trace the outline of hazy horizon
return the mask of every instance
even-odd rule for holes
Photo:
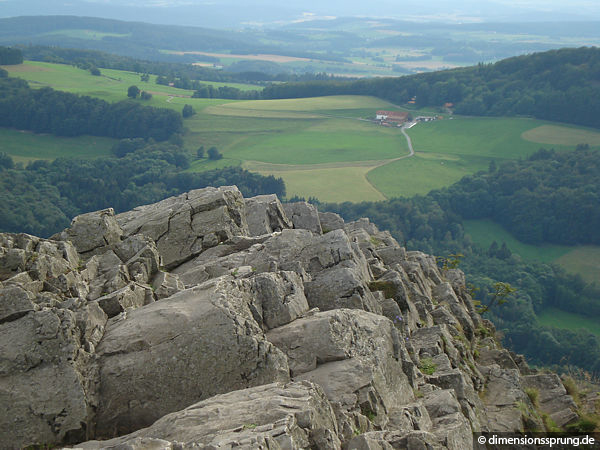
[[[600,20],[600,8],[596,2],[588,0],[576,0],[567,4],[557,0],[522,0],[518,1],[500,0],[477,1],[473,0],[452,1],[446,0],[431,0],[412,5],[399,7],[396,1],[388,0],[378,0],[370,3],[354,0],[331,0],[324,2],[313,0],[292,0],[283,4],[273,0],[254,0],[250,1],[232,0],[72,0],[51,1],[42,0],[0,0],[0,17],[9,17],[35,15],[76,15],[177,25],[192,25],[217,28],[221,27],[274,26],[309,20],[328,18],[355,17],[417,21],[431,21],[457,23],[482,22],[504,22],[581,21]]]

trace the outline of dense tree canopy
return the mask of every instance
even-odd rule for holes
[[[494,116],[509,115],[528,115],[550,120],[600,127],[600,49],[584,47],[577,49],[562,49],[505,59],[494,64],[481,64],[471,67],[392,78],[363,79],[349,82],[335,81],[317,81],[271,85],[263,91],[263,98],[289,98],[344,94],[373,95],[400,104],[415,98],[417,106],[441,106],[447,103],[453,103],[457,114]]]
[[[111,103],[98,99],[54,90],[50,88],[31,89],[25,81],[13,78],[0,78],[0,126],[29,130],[39,133],[48,133],[64,136],[90,135],[120,138],[133,137],[153,138],[158,141],[164,141],[182,128],[182,116],[173,110],[144,106],[132,101],[126,101]]]
[[[23,63],[23,56],[21,50],[15,48],[0,46],[0,65],[17,65]]]
[[[188,166],[187,155],[179,147],[166,143],[142,143],[137,139],[116,147],[122,157],[99,158],[92,160],[58,159],[52,162],[39,160],[31,163],[24,169],[14,168],[1,157],[0,176],[0,231],[25,232],[46,237],[68,226],[72,217],[85,212],[111,207],[118,211],[125,211],[139,205],[155,202],[167,197],[191,190],[208,186],[237,185],[245,196],[274,193],[280,196],[285,196],[285,187],[282,180],[271,176],[266,177],[233,167],[199,173],[191,173],[181,170]]]
[[[518,161],[502,164],[497,170],[486,173],[482,172],[465,178],[451,187],[432,195],[464,218],[491,218],[502,225],[523,242],[536,244],[546,242],[561,244],[600,244],[600,156],[600,152],[581,146],[576,151],[560,153],[555,151],[542,149],[524,161]]]

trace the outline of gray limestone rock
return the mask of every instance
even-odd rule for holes
[[[319,221],[321,225],[322,231],[324,233],[335,230],[340,229],[344,229],[345,224],[343,218],[339,215],[335,213],[329,212],[319,212],[318,215]]]
[[[455,293],[455,292],[450,283],[446,282],[439,284],[433,288],[432,292],[434,300],[438,302],[438,304],[447,306],[455,317],[460,323],[466,336],[469,340],[473,338],[475,330],[475,327],[464,305],[464,303],[459,300]]]
[[[147,449],[150,443],[162,446],[158,448],[188,448],[192,447],[203,448],[274,449],[295,449],[316,448],[326,450],[341,449],[341,444],[337,436],[337,422],[331,406],[319,386],[306,382],[269,384],[219,395],[192,405],[183,410],[166,415],[148,427],[126,436],[106,441],[91,441],[77,445],[83,449],[120,448]]]
[[[162,271],[159,271],[154,278],[152,282],[152,286],[155,295],[157,299],[161,299],[169,297],[185,289],[184,283],[180,279],[178,275]]]
[[[80,347],[79,338],[80,332],[77,326],[75,314],[70,311],[45,309],[41,311],[31,312],[17,320],[0,324],[0,403],[4,412],[0,415],[0,448],[19,448],[34,444],[52,444],[61,442],[66,439],[83,439],[88,418],[88,404],[86,390],[86,372],[81,366],[86,354]]]
[[[57,235],[53,236],[53,239],[71,242],[80,254],[90,255],[96,250],[119,242],[123,233],[116,219],[112,207],[104,210],[92,212],[80,215],[74,218],[71,223],[70,227]]]
[[[260,315],[263,319],[258,323],[263,323],[266,329],[271,329],[279,327],[289,323],[301,316],[309,310],[309,306],[304,293],[302,279],[294,272],[286,272],[282,271],[277,273],[264,273],[258,274],[251,278],[251,284],[253,289],[256,293],[256,297],[260,306]]]
[[[96,349],[99,356],[101,397],[97,415],[97,436],[107,438],[130,432],[148,425],[164,415],[184,408],[195,402],[217,394],[276,381],[285,381],[290,377],[286,357],[262,336],[261,330],[253,318],[249,308],[251,300],[234,279],[220,278],[178,293],[171,297],[116,317],[108,323],[104,337]]]
[[[531,417],[535,413],[534,408],[528,397],[524,392],[521,383],[520,375],[518,369],[502,369],[496,366],[490,366],[480,369],[486,378],[486,386],[482,398],[485,408],[490,430],[502,432],[517,432],[523,429],[523,418],[528,415]],[[545,428],[539,418],[534,427],[541,430]]]
[[[489,366],[495,363],[499,367],[505,369],[518,369],[518,367],[507,350],[503,349],[493,349],[483,348],[479,350],[479,355],[477,359],[477,363],[484,366]]]
[[[287,203],[283,204],[283,208],[287,216],[291,221],[295,229],[305,229],[317,234],[322,234],[322,230],[317,209],[309,203],[305,202],[297,202],[293,203]]]
[[[562,427],[577,420],[578,419],[577,410],[577,406],[571,396],[567,394],[566,390],[557,374],[551,373],[544,373],[533,375],[525,376],[521,378],[524,388],[528,388],[537,391],[540,410],[545,413],[548,413],[557,426]]]
[[[538,392],[539,408],[561,426],[578,419],[576,409],[557,376],[534,373],[522,358],[503,349],[494,339],[475,332],[485,326],[493,336],[494,326],[478,316],[459,269],[439,270],[433,257],[417,252],[407,252],[386,232],[381,232],[367,218],[346,224],[334,213],[321,213],[305,202],[283,205],[272,195],[243,199],[236,187],[200,189],[114,216],[112,209],[81,215],[53,241],[22,234],[0,233],[0,405],[0,447],[76,443],[89,438],[116,438],[80,444],[85,448],[263,448],[460,449],[473,447],[471,431],[514,431],[544,427],[527,393]]]
[[[380,313],[381,309],[378,303],[368,287],[358,265],[352,261],[348,261],[347,264],[341,264],[329,269],[324,270],[315,275],[312,280],[305,283],[306,294],[310,307],[325,310],[343,308],[360,309],[372,312]]]
[[[293,223],[286,215],[282,205],[276,195],[271,194],[269,195],[259,195],[245,200],[246,210],[246,218],[250,236],[258,236],[271,233],[275,231],[280,231],[285,228],[293,228]]]
[[[409,433],[394,431],[377,431],[362,434],[353,438],[346,446],[347,450],[439,450],[447,448],[440,443],[438,437],[427,431],[414,431]]]
[[[110,318],[115,316],[126,310],[138,308],[145,304],[146,290],[141,286],[136,283],[129,283],[128,285],[118,290],[97,299],[98,304]]]
[[[219,187],[191,191],[176,197],[172,197],[157,203],[138,207],[131,211],[117,215],[116,220],[122,228],[125,236],[140,234],[146,235],[155,241],[165,267],[172,268],[189,260],[206,249],[212,247],[237,235],[248,235],[248,226],[246,222],[244,198],[236,187]]]
[[[338,309],[331,311],[317,313],[268,332],[266,337],[287,355],[292,375],[297,379],[304,379],[312,381],[322,386],[331,402],[335,405],[339,417],[340,413],[355,412],[373,417],[374,423],[383,426],[388,422],[387,415],[399,405],[409,402],[413,397],[412,389],[403,371],[399,353],[401,345],[392,322],[381,316],[363,311]]]
[[[0,287],[0,323],[15,320],[21,318],[29,312],[37,309],[34,302],[35,296],[30,292],[18,286],[10,286]]]

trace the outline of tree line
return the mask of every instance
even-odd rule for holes
[[[231,167],[198,173],[184,171],[189,165],[187,154],[183,149],[168,142],[159,143],[149,140],[136,139],[117,144],[114,151],[121,157],[105,157],[89,160],[59,158],[51,162],[42,160],[34,161],[24,167],[14,164],[9,156],[0,153],[0,232],[24,232],[41,236],[49,236],[68,226],[73,216],[87,212],[112,207],[118,212],[126,211],[140,205],[156,202],[168,197],[192,190],[209,186],[236,185],[245,196],[275,193],[279,196],[285,196],[285,185],[281,179],[252,173],[237,167]]]
[[[92,135],[117,138],[134,137],[151,137],[158,141],[163,141],[182,129],[182,119],[181,114],[168,109],[143,106],[131,101],[111,103],[95,98],[58,91],[51,88],[31,89],[26,81],[9,77],[1,77],[0,82],[0,126],[29,130],[39,133],[49,133],[62,136]]]
[[[414,98],[417,106],[441,106],[452,102],[455,113],[467,115],[496,116],[526,115],[544,119],[596,127],[600,127],[600,49],[593,47],[583,47],[576,49],[562,49],[509,58],[493,64],[480,64],[470,67],[391,78],[364,79],[353,81],[310,81],[299,83],[273,84],[266,87],[263,92],[263,98],[293,98],[332,95],[371,95],[399,104],[405,103]]]
[[[23,57],[22,53],[19,49],[10,47],[0,46],[0,65],[17,65],[23,63]]]
[[[449,188],[433,194],[434,198],[466,219],[490,218],[501,224],[521,241],[534,244],[549,243],[570,245],[581,244],[600,245],[600,185],[597,181],[600,177],[600,153],[586,145],[580,145],[574,152],[559,152],[552,150],[541,149],[525,160],[504,163],[497,169],[493,163],[488,171],[467,176]]]
[[[227,72],[222,70],[194,65],[186,63],[148,60],[107,53],[101,51],[30,45],[17,47],[22,51],[24,58],[30,60],[74,65],[85,70],[95,67],[128,71],[144,74],[152,74],[158,76],[162,83],[173,83],[176,87],[193,90],[197,88],[189,83],[198,80],[220,82],[228,82],[251,83],[260,85],[272,82],[295,82],[313,80],[325,80],[348,79],[321,73],[308,73],[300,74],[284,73],[270,74],[258,71]],[[195,61],[202,59],[202,55],[194,55]]]

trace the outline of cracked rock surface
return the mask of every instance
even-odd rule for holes
[[[367,218],[346,224],[337,214],[319,212],[309,203],[282,204],[273,194],[245,199],[235,186],[197,190],[116,215],[111,208],[75,217],[69,228],[47,240],[23,234],[0,233],[0,448],[21,448],[33,445],[72,446],[76,448],[178,449],[182,448],[303,449],[473,448],[472,431],[519,431],[544,427],[539,414],[548,414],[557,424],[566,425],[578,419],[576,406],[556,375],[536,373],[520,357],[503,349],[494,338],[494,327],[477,314],[459,269],[440,270],[431,256],[402,248],[388,232],[378,230]],[[539,392],[539,404],[532,404],[525,389]]]

